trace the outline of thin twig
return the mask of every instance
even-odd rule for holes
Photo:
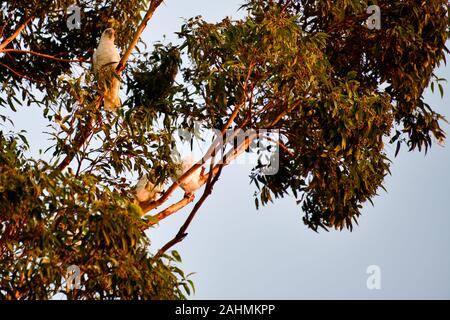
[[[58,170],[62,171],[68,166],[75,156],[76,152],[75,150],[79,150],[84,144],[87,139],[90,135],[93,127],[93,117],[88,114],[86,126],[82,127],[75,137],[72,143],[72,152],[69,152],[63,160],[57,167]],[[95,104],[95,109],[98,109],[102,100],[101,96],[96,99]]]
[[[18,72],[7,65],[4,64],[0,62],[0,65],[6,68],[12,72],[14,74],[19,77],[26,79],[30,81],[38,82],[42,82],[41,81],[35,80]]]
[[[290,155],[290,156],[295,157],[295,155],[293,151],[289,150],[289,149],[284,143],[279,140],[275,140],[269,137],[265,137],[267,140],[278,144],[284,151]]]
[[[91,62],[91,60],[79,59],[73,60],[58,58],[54,56],[37,52],[28,50],[10,49],[2,49],[4,50],[0,50],[0,52],[11,53],[17,53],[30,54],[46,58],[62,62],[66,62],[70,63],[75,62],[81,62],[79,63],[86,62]]]

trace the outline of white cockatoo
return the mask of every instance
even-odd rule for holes
[[[120,55],[114,43],[115,37],[115,32],[113,28],[108,28],[103,32],[98,46],[93,55],[93,70],[98,76],[99,82],[104,88],[104,105],[106,110],[113,111],[117,109],[120,105],[119,91],[120,87],[120,81],[112,74],[120,61]],[[110,82],[105,80],[110,77]]]
[[[150,181],[149,180],[147,176],[148,175],[144,175],[139,181],[136,186],[136,197],[139,202],[155,201],[164,191],[164,184],[162,183],[156,185]]]
[[[188,179],[180,184],[181,188],[185,191],[186,194],[192,194],[203,185],[201,183],[201,178],[204,171],[204,167],[200,167],[192,173]],[[176,176],[171,179],[175,182],[194,165],[197,163],[191,156],[186,156],[188,157],[183,158],[181,162],[181,167],[176,172]]]

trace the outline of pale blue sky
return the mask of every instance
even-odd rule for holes
[[[249,167],[238,165],[226,168],[213,193],[196,217],[190,228],[188,237],[176,247],[183,257],[182,270],[197,273],[193,277],[197,290],[195,299],[279,299],[322,298],[343,299],[347,298],[366,299],[397,298],[450,298],[450,195],[450,147],[443,148],[435,144],[428,154],[401,152],[392,165],[392,175],[386,179],[387,194],[381,190],[373,207],[368,203],[353,233],[332,231],[317,234],[303,226],[301,211],[293,198],[284,199],[259,211],[255,210],[252,195],[255,187],[249,185]],[[189,1],[167,0],[156,13],[144,34],[144,39],[149,44],[162,39],[165,34],[168,40],[176,39],[172,32],[179,31],[184,18],[201,15],[208,21],[217,21],[228,15],[234,16],[242,0],[193,0]],[[39,110],[27,108],[15,115],[16,129],[27,129],[34,153],[48,143],[42,133],[46,125],[35,120],[42,118]],[[174,236],[192,206],[163,222],[150,232],[154,251]],[[445,84],[446,97],[442,100],[438,94],[426,94],[427,101],[450,120],[450,109],[447,103],[450,92],[450,85]],[[367,290],[366,285],[366,267],[377,264],[381,269],[381,290]],[[450,79],[450,67],[441,67],[437,74]],[[393,147],[387,146],[388,154],[393,155]],[[450,128],[446,124],[445,128],[450,134]]]

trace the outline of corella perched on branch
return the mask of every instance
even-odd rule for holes
[[[113,28],[108,28],[103,32],[98,46],[93,56],[93,68],[94,72],[97,76],[100,89],[103,90],[104,104],[106,110],[111,111],[115,111],[120,105],[120,100],[119,96],[120,82],[119,77],[116,73],[116,68],[120,60],[119,52],[114,43],[115,37],[115,32]]]
[[[200,167],[194,171],[186,181],[180,183],[181,188],[184,190],[187,196],[192,196],[195,192],[197,190],[203,185],[202,181],[202,177],[205,169],[204,167]],[[181,160],[180,168],[176,171],[176,175],[171,179],[175,182],[184,174],[197,163],[194,160],[191,156],[187,156]]]
[[[153,201],[157,199],[164,191],[164,183],[156,184],[150,181],[148,176],[144,175],[139,181],[137,185],[136,186],[136,199],[140,202]],[[154,174],[154,170],[150,173]]]

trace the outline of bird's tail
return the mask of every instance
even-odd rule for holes
[[[111,85],[110,89],[105,91],[104,96],[104,104],[105,110],[110,111],[114,111],[118,109],[116,108],[119,108],[121,104],[119,96],[120,82],[116,77],[112,78]]]

